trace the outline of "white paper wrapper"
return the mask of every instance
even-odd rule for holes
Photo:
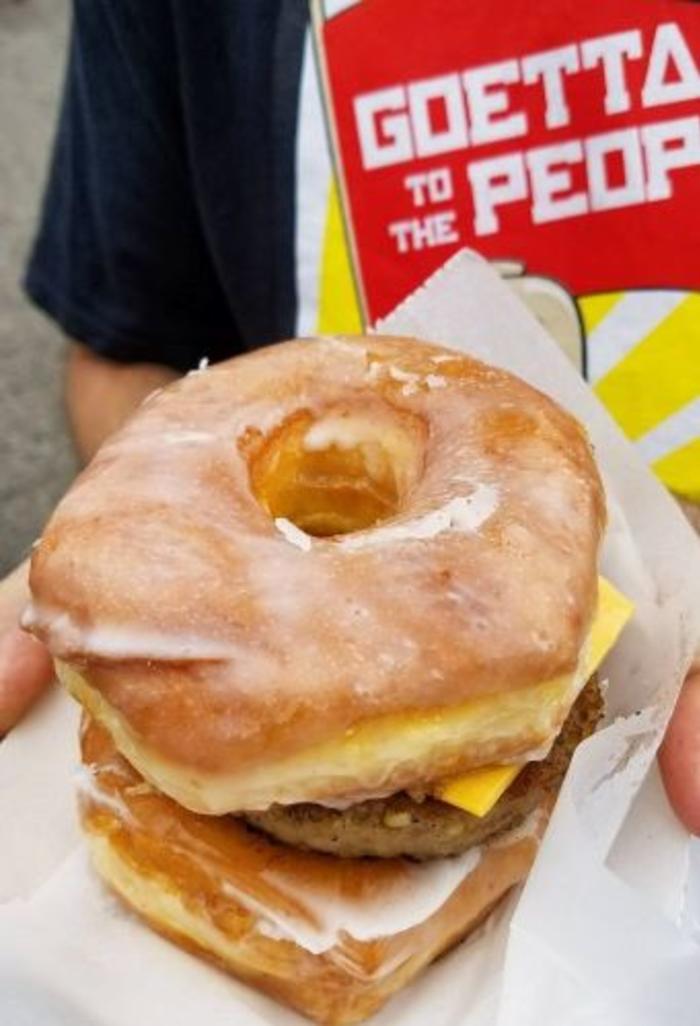
[[[636,603],[636,615],[608,663],[610,725],[580,747],[573,762],[536,865],[522,895],[513,895],[477,934],[439,962],[373,1020],[376,1026],[619,1026],[696,1026],[700,1012],[700,933],[687,902],[689,841],[670,813],[652,761],[677,692],[700,637],[700,546],[679,512],[553,342],[490,267],[473,254],[464,251],[378,327],[378,331],[422,337],[458,348],[515,372],[560,401],[587,425],[606,481],[611,522],[603,558],[603,572]],[[227,1026],[291,1026],[304,1020],[160,939],[119,906],[91,874],[76,830],[72,796],[77,713],[68,699],[56,694],[0,747],[0,948],[0,1022],[9,1026],[137,1026],[148,1024]],[[688,895],[699,908],[698,888],[693,884]]]

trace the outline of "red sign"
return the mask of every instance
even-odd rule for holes
[[[467,244],[490,258],[524,260],[529,271],[558,278],[575,294],[648,287],[699,288],[700,276],[700,8],[683,0],[614,0],[589,5],[575,0],[507,0],[365,0],[322,24],[323,52],[342,169],[344,196],[368,321],[386,314],[457,249]]]

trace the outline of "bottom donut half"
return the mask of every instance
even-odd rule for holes
[[[232,816],[210,817],[189,812],[150,787],[116,751],[107,732],[87,718],[83,725],[81,743],[84,768],[80,790],[80,811],[95,867],[104,880],[154,928],[183,947],[211,959],[232,974],[321,1023],[337,1026],[363,1021],[438,956],[469,933],[512,886],[524,878],[533,862],[553,799],[548,796],[523,826],[463,855],[420,864],[407,859],[346,859],[292,848],[268,838]]]

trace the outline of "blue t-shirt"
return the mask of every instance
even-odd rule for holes
[[[76,0],[65,90],[40,227],[26,277],[27,293],[71,336],[101,354],[120,361],[153,361],[187,371],[204,356],[214,360],[295,334],[294,231],[295,130],[307,9],[306,0],[257,0],[250,2],[167,0]]]

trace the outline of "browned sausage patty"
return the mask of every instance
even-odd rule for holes
[[[576,746],[595,730],[603,712],[603,702],[595,675],[582,691],[546,760],[528,764],[488,814],[478,817],[431,797],[419,800],[403,792],[384,799],[368,800],[341,811],[310,803],[273,807],[263,812],[247,813],[244,818],[251,825],[281,841],[297,848],[315,850],[345,857],[387,857],[406,856],[422,860],[459,854],[519,824],[546,796],[558,791]]]

